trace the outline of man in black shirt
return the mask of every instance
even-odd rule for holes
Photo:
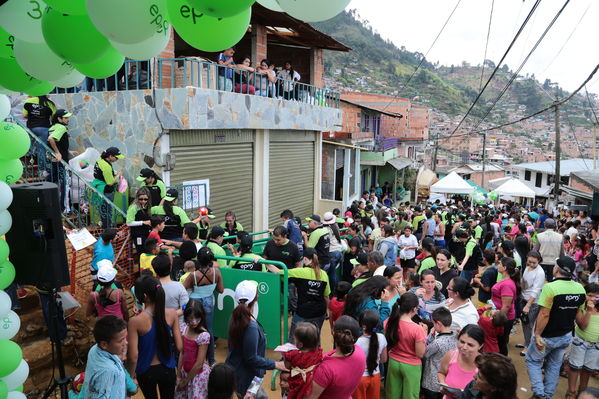
[[[351,260],[356,258],[357,254],[361,252],[362,246],[362,241],[358,234],[360,230],[360,226],[356,224],[349,225],[348,231],[349,237],[348,241],[349,252],[344,253],[344,260],[342,272],[342,280],[351,283],[355,280],[351,273],[354,265],[351,262]]]

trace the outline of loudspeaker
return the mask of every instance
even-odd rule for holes
[[[30,284],[48,289],[61,287],[70,284],[70,279],[64,234],[61,219],[60,205],[57,185],[49,182],[41,182],[25,184],[11,185],[14,198],[8,210],[12,217],[13,223],[5,238],[10,246],[10,259],[16,270],[16,276],[15,281],[19,284]]]

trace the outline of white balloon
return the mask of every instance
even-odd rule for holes
[[[7,396],[7,399],[27,399],[26,394],[25,396],[22,392],[16,391],[11,391],[13,392],[9,392]]]
[[[58,56],[49,48],[45,42],[41,43],[31,43],[20,39],[16,39],[14,45],[14,53],[16,61],[22,69],[30,75],[43,81],[51,81],[60,79],[72,72],[73,66],[69,63]]]
[[[9,391],[13,391],[14,390],[24,383],[28,376],[29,372],[29,367],[26,361],[22,360],[18,367],[14,371],[8,375],[0,379],[0,380],[4,381]]]
[[[5,30],[13,35],[17,38],[32,42],[40,43],[44,41],[41,26],[41,21],[46,4],[40,0],[9,0],[0,7],[0,24]]]
[[[0,291],[0,318],[1,318],[5,315],[10,311],[11,311],[11,301],[10,297],[5,291],[1,290]]]
[[[9,231],[11,226],[12,226],[12,217],[8,210],[4,210],[0,211],[0,236],[4,235],[5,233]]]
[[[71,72],[57,80],[48,81],[52,84],[57,87],[64,88],[69,88],[74,87],[80,84],[84,80],[85,76],[76,70],[74,68]]]
[[[13,311],[11,310],[4,315],[4,316],[0,318],[0,339],[4,339],[9,340],[13,338],[18,332],[20,328],[21,323],[18,315]]]
[[[277,1],[278,0],[257,0],[257,2],[266,8],[271,10],[273,11],[280,12],[284,11],[279,5]]]
[[[147,60],[156,56],[167,46],[170,36],[170,31],[165,34],[165,33],[156,34],[145,40],[138,43],[130,44],[125,44],[114,41],[111,41],[112,46],[121,54],[133,60]]]
[[[8,208],[12,202],[13,198],[13,193],[10,187],[7,183],[3,182],[0,181],[0,210],[4,210]]]
[[[334,17],[345,9],[351,0],[304,0],[300,1],[296,0],[276,0],[281,8],[288,14],[298,19],[308,22],[315,22],[327,20]]]
[[[11,104],[9,99],[6,95],[2,94],[0,94],[0,121],[3,121],[10,113],[11,108]],[[0,202],[2,201],[2,197],[0,195]]]

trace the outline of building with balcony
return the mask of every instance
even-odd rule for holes
[[[101,151],[111,146],[119,147],[126,159],[115,164],[115,169],[124,171],[133,193],[137,186],[136,177],[142,167],[152,167],[169,186],[193,185],[200,181],[207,182],[208,205],[214,212],[218,221],[222,221],[227,210],[235,211],[238,219],[248,231],[262,231],[279,223],[279,213],[287,208],[304,218],[319,208],[322,141],[322,131],[335,131],[342,123],[338,94],[322,86],[322,54],[324,50],[349,51],[347,47],[308,25],[283,13],[275,13],[255,4],[250,28],[237,47],[237,55],[250,55],[254,61],[269,58],[279,67],[289,59],[302,77],[299,83],[295,83],[295,96],[288,98],[280,97],[277,89],[263,96],[220,90],[217,78],[223,69],[213,62],[219,54],[204,53],[191,48],[172,31],[170,43],[160,56],[149,61],[127,61],[120,73],[108,79],[92,81],[88,91],[84,88],[68,89],[69,93],[49,95],[57,105],[74,113],[69,126],[71,149],[81,152],[89,146]],[[17,100],[13,111],[19,115],[23,105]],[[191,216],[198,210],[196,206],[186,209]],[[234,77],[242,76],[243,70],[234,70]],[[260,78],[245,76],[250,84]],[[290,82],[278,81],[275,88]]]

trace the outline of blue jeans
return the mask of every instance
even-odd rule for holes
[[[330,253],[330,261],[328,270],[326,270],[329,278],[330,292],[334,294],[338,281],[337,268],[342,264],[343,260],[343,255],[341,251],[334,251]]]
[[[469,282],[471,282],[472,279],[477,272],[477,270],[462,270],[459,276],[465,279]]]
[[[544,396],[549,399],[554,395],[559,379],[559,373],[564,358],[564,354],[573,339],[571,332],[562,336],[550,338],[543,338],[546,342],[544,352],[539,351],[536,345],[533,337],[527,350],[525,361],[533,393],[539,396]],[[542,375],[543,364],[545,369],[544,380]]]
[[[35,140],[32,140],[31,153],[36,156],[37,161],[39,169],[39,173],[47,169],[46,152],[45,148]],[[45,127],[35,127],[30,129],[43,143],[47,143],[48,138],[49,134],[49,128]]]
[[[313,324],[317,327],[320,333],[322,326],[325,319],[325,315],[319,317],[313,318],[304,318],[295,314],[294,314],[292,318],[291,325],[289,332],[289,342],[294,343],[294,331],[297,324],[301,322],[308,322]]]
[[[214,296],[208,296],[203,298],[190,298],[201,302],[204,308],[206,321],[206,325],[210,333],[210,344],[208,350],[208,358],[209,364],[215,364],[214,353],[214,347],[215,347],[213,331],[212,327],[213,323],[214,311],[214,305],[215,301]]]

